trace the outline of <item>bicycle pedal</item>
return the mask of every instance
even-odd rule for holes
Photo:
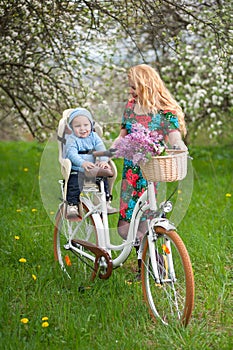
[[[89,286],[84,287],[86,286],[79,286],[78,290],[80,293],[84,293],[86,291],[91,289],[91,287]]]

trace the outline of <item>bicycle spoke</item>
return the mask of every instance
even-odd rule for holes
[[[87,241],[94,244],[98,244],[96,229],[94,221],[91,215],[86,215],[88,211],[86,207],[83,208],[84,211],[85,219],[79,222],[73,221],[69,221],[63,217],[61,209],[58,213],[56,223],[54,230],[54,250],[55,258],[59,263],[63,271],[67,274],[69,278],[78,279],[82,284],[86,279],[90,280],[94,270],[94,265],[95,255],[88,250],[86,250],[80,245],[75,245],[75,239],[79,239]],[[92,255],[93,262],[89,259],[83,255],[75,251],[75,247],[76,248],[85,253],[86,251],[90,256]]]
[[[149,246],[147,241],[144,248],[142,270],[142,285],[145,298],[149,306],[152,316],[158,318],[165,324],[173,323],[177,321],[187,325],[191,316],[194,300],[194,286],[193,275],[190,260],[185,247],[179,236],[174,231],[166,232],[164,229],[160,228],[160,232],[156,239],[153,243],[154,247],[158,273],[160,282],[156,284],[156,279],[154,273],[156,266],[152,267],[152,262],[149,251]],[[168,241],[170,245],[170,250],[163,248],[168,246]]]

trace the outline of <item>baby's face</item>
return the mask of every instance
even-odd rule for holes
[[[74,133],[77,137],[84,138],[88,137],[90,135],[91,129],[91,123],[89,119],[85,116],[78,116],[74,118],[72,122],[72,126]]]

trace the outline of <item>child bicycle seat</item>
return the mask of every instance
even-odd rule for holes
[[[67,189],[67,185],[71,170],[71,161],[65,157],[65,150],[66,140],[69,134],[73,133],[72,132],[68,125],[68,120],[69,116],[74,109],[67,109],[63,111],[63,115],[59,122],[57,134],[58,145],[59,155],[59,162],[61,166],[61,173],[63,177],[64,181],[63,196],[65,197],[62,199],[66,200]],[[115,164],[110,158],[109,163],[111,167],[111,171],[104,176],[112,176],[108,178],[109,190],[111,196],[112,194],[113,188],[117,175],[117,169]],[[102,127],[97,123],[95,121],[94,130],[101,138],[103,134]]]

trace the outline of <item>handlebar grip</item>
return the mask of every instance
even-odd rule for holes
[[[116,149],[110,148],[109,150],[101,151],[93,151],[92,153],[94,157],[103,156],[109,157],[113,157],[115,152],[116,152]]]

